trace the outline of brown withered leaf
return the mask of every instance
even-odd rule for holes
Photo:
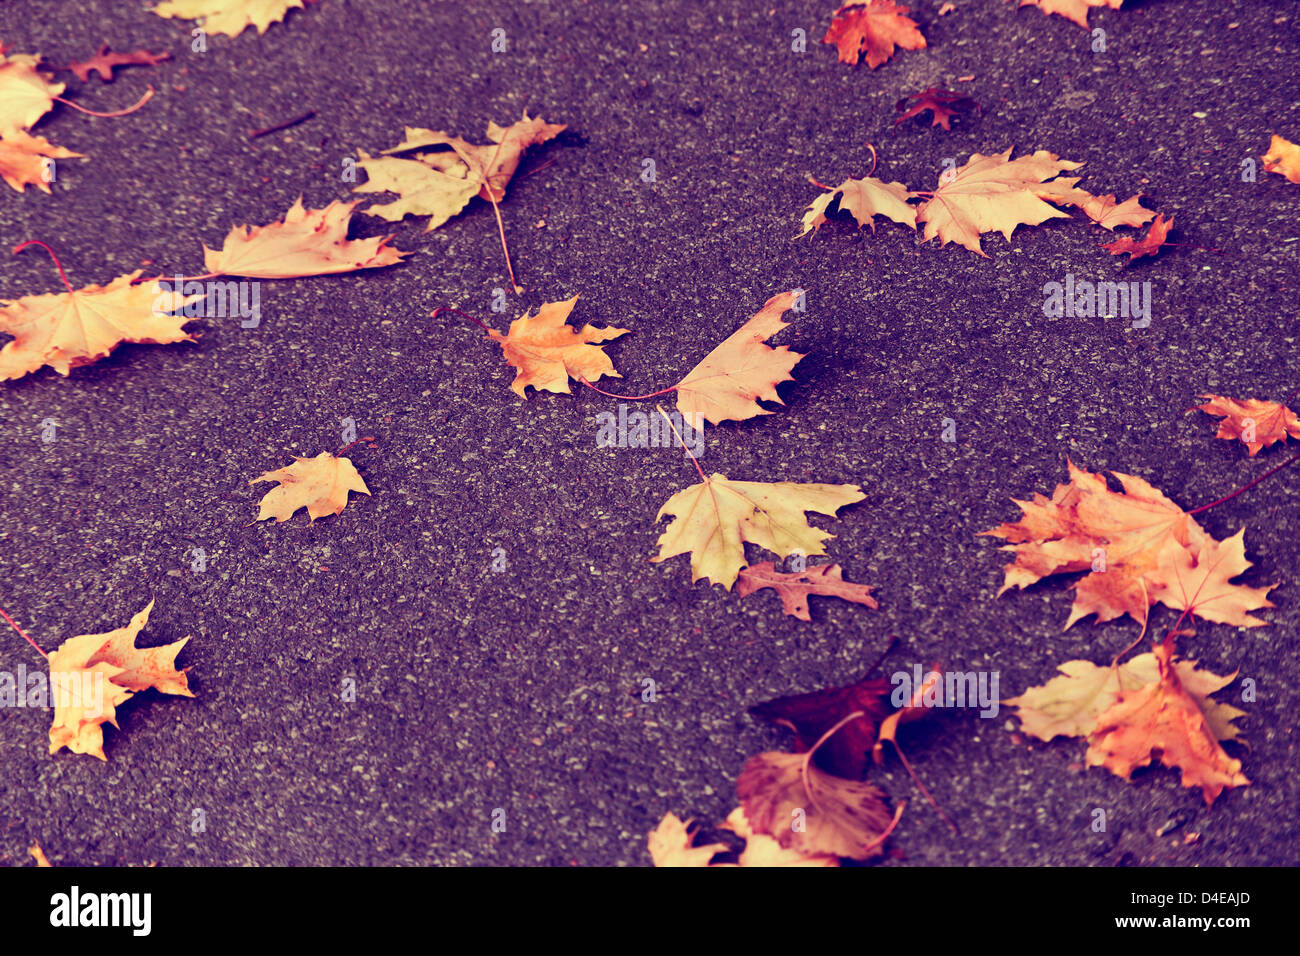
[[[741,570],[736,591],[741,598],[770,587],[776,591],[782,602],[785,613],[810,622],[809,597],[813,595],[834,597],[873,608],[879,608],[876,600],[870,596],[871,586],[842,581],[842,570],[838,564],[810,566],[803,572],[778,572],[771,560]]]
[[[1173,215],[1166,221],[1162,213],[1153,220],[1146,235],[1138,240],[1126,236],[1116,241],[1101,246],[1113,255],[1128,254],[1130,263],[1143,256],[1154,256],[1165,243],[1174,223]]]
[[[113,69],[120,67],[134,65],[154,66],[161,62],[171,59],[171,54],[166,52],[154,54],[142,49],[127,53],[110,53],[108,44],[102,44],[95,56],[83,62],[74,61],[67,66],[83,82],[88,82],[91,72],[96,72],[102,81],[111,82],[114,76]]]
[[[895,108],[900,114],[893,124],[897,126],[927,110],[932,112],[931,127],[938,126],[949,131],[951,118],[959,114],[981,109],[979,103],[973,98],[957,92],[930,87],[916,94],[913,94],[898,101]]]
[[[891,680],[863,678],[855,684],[782,697],[753,706],[747,711],[753,716],[791,729],[796,735],[799,753],[809,750],[828,732],[851,714],[858,712],[863,716],[845,723],[818,748],[814,761],[821,768],[836,775],[852,779],[860,778],[866,766],[866,756],[873,748],[879,723],[890,714]]]

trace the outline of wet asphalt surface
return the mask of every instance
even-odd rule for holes
[[[314,209],[350,196],[342,160],[396,145],[406,124],[452,131],[472,140],[527,110],[570,129],[527,157],[501,209],[523,294],[493,313],[494,290],[508,285],[491,206],[479,201],[437,231],[357,215],[353,236],[395,235],[410,259],[384,271],[262,283],[260,326],[199,319],[197,344],[127,347],[65,379],[48,370],[0,386],[0,605],[48,650],[69,636],[115,629],[156,597],[147,645],[194,636],[184,653],[197,699],[140,695],[107,733],[108,762],[47,750],[48,711],[16,707],[0,713],[0,859],[21,863],[36,839],[56,864],[309,864],[646,865],[645,835],[667,811],[718,822],[735,806],[734,782],[748,756],[790,741],[744,714],[752,703],[855,679],[898,634],[886,673],[920,662],[998,673],[1004,697],[1044,681],[1070,657],[1103,662],[1137,636],[1131,620],[1062,629],[1071,601],[1068,576],[995,599],[1005,557],[979,532],[1019,514],[1008,498],[1050,491],[1074,463],[1143,476],[1187,508],[1217,499],[1285,458],[1279,447],[1251,459],[1188,409],[1202,391],[1280,399],[1295,390],[1300,188],[1275,175],[1241,176],[1275,133],[1300,141],[1300,105],[1286,82],[1300,67],[1297,4],[1158,0],[1092,13],[1107,50],[1071,22],[991,0],[913,3],[929,45],[874,70],[846,67],[821,43],[831,5],[817,2],[717,3],[419,3],[325,0],[268,29],[190,49],[191,22],[160,19],[133,2],[0,3],[0,40],[62,66],[99,46],[172,52],[170,63],[82,83],[63,71],[70,98],[100,112],[123,108],[153,83],[158,95],[132,116],[98,120],[59,106],[33,130],[90,158],[60,162],[55,194],[0,192],[0,244],[37,238],[54,245],[76,286],[144,268],[195,275],[232,225],[278,220],[299,195]],[[1219,539],[1247,525],[1248,584],[1278,583],[1265,629],[1201,623],[1183,648],[1220,674],[1239,668],[1260,690],[1240,724],[1251,749],[1233,748],[1253,786],[1225,792],[1212,809],[1164,768],[1121,779],[1082,763],[1082,741],[1025,744],[1008,719],[947,710],[904,731],[914,767],[962,830],[954,839],[895,761],[870,774],[895,799],[910,799],[886,865],[1297,863],[1296,713],[1300,710],[1300,470],[1280,475],[1200,518]],[[573,320],[631,329],[607,349],[624,378],[612,390],[640,395],[670,385],[772,295],[807,287],[809,309],[777,340],[807,354],[775,415],[709,430],[702,466],[737,479],[861,483],[867,500],[817,524],[847,579],[873,585],[880,610],[814,598],[811,624],[782,615],[771,591],[745,598],[690,581],[686,557],[654,565],[658,506],[697,477],[679,449],[596,448],[596,414],[618,404],[597,394],[514,396],[500,351],[467,321],[431,310],[453,305],[498,328],[537,304],[581,294]],[[875,234],[837,218],[813,238],[792,239],[816,186],[868,173],[872,143],[881,177],[932,189],[946,158],[1043,148],[1085,165],[1081,185],[1175,215],[1181,243],[1127,269],[1096,245],[1113,237],[1077,218],[985,237],[987,260],[879,219]],[[327,520],[254,523],[260,473],[344,444],[345,418],[373,440],[350,450],[372,493]],[[1043,317],[1043,287],[1067,276],[1152,282],[1152,321]],[[894,101],[931,85],[962,90],[984,106],[946,132],[918,120],[894,128]],[[0,264],[0,297],[60,290],[50,261],[33,248]],[[0,668],[41,667],[39,655],[9,631]],[[247,136],[310,110],[315,117],[272,136]],[[793,30],[807,31],[807,53],[791,51]]]

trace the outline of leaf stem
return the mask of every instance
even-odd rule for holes
[[[671,419],[661,406],[656,405],[656,410],[664,417],[670,428],[676,436],[687,455],[690,457],[703,483],[708,484],[709,480],[703,471],[697,459],[687,446]]]
[[[1191,515],[1202,512],[1233,499],[1266,479],[1272,475],[1290,466],[1300,460],[1300,453],[1277,466],[1276,466],[1240,488],[1217,500],[1188,511],[1184,514]]]
[[[454,313],[468,319],[486,331],[490,332],[495,331],[483,323],[469,314],[457,309],[450,307],[437,307],[431,314],[431,318],[437,318],[441,313],[446,312]]]
[[[48,653],[43,650],[32,638],[23,631],[3,609],[0,609],[0,614],[11,626],[21,636],[44,657],[48,659]]]
[[[30,239],[14,247],[11,254],[16,255],[30,245],[38,245],[45,249],[54,262],[65,286],[71,294],[75,291],[72,286],[67,276],[59,259],[51,247],[43,241]]]
[[[154,87],[150,85],[146,93],[132,106],[122,110],[111,112],[99,112],[90,110],[62,97],[52,97],[53,100],[73,108],[85,114],[101,118],[114,118],[128,115],[140,109],[154,94]]]
[[[627,396],[608,392],[601,389],[591,383],[583,377],[579,377],[577,380],[598,393],[611,397],[628,400],[643,400],[655,397],[676,391],[679,385],[675,385],[658,391],[639,396]]]

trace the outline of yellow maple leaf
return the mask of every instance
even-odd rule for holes
[[[1088,27],[1087,15],[1089,10],[1096,7],[1108,7],[1112,9],[1120,9],[1124,0],[1019,0],[1018,7],[1037,6],[1046,14],[1054,14],[1059,15],[1084,28]]]
[[[1274,134],[1271,139],[1269,151],[1262,157],[1266,171],[1278,173],[1293,183],[1300,183],[1300,146]]]
[[[340,273],[392,265],[411,254],[386,245],[393,236],[348,240],[347,234],[352,212],[359,201],[348,203],[336,201],[319,210],[305,210],[300,196],[283,220],[259,227],[235,226],[228,235],[220,252],[205,247],[205,265],[210,273],[261,278],[286,278]]]
[[[1042,199],[1043,182],[1065,171],[1079,168],[1082,164],[1064,160],[1044,150],[1010,161],[1012,149],[1008,148],[1004,153],[987,156],[975,153],[966,164],[942,175],[938,187],[917,211],[917,224],[924,223],[924,242],[938,236],[942,246],[954,241],[983,256],[979,234],[999,230],[1009,240],[1017,225],[1037,225],[1051,218],[1069,218],[1066,214]]]
[[[840,865],[838,857],[830,854],[807,854],[794,847],[784,849],[777,840],[767,834],[754,832],[747,818],[743,807],[736,807],[721,826],[736,833],[747,841],[736,863],[741,867],[836,867]]]
[[[274,516],[278,522],[286,521],[300,508],[307,508],[310,522],[325,515],[338,515],[347,504],[349,491],[370,494],[367,486],[349,458],[338,458],[326,451],[313,458],[296,457],[293,464],[264,474],[251,480],[250,485],[265,481],[276,481],[280,485],[268,492],[261,500],[257,522]]]
[[[1223,789],[1247,785],[1251,782],[1241,773],[1241,761],[1228,756],[1217,739],[1213,728],[1197,702],[1184,686],[1173,663],[1173,640],[1168,639],[1154,646],[1159,679],[1133,692],[1121,693],[1118,700],[1098,717],[1096,729],[1090,734],[1086,762],[1088,766],[1103,766],[1128,780],[1133,770],[1152,763],[1158,754],[1162,765],[1181,768],[1183,787],[1201,787],[1207,805],[1211,805]]]
[[[717,473],[673,495],[661,508],[655,520],[676,516],[658,540],[659,554],[651,559],[654,564],[685,553],[691,553],[692,582],[704,578],[729,590],[745,565],[744,542],[755,544],[784,558],[797,551],[808,556],[826,554],[822,542],[834,536],[809,525],[804,513],[808,511],[834,516],[838,509],[866,498],[858,486],[814,483],[733,481]]]
[[[38,71],[39,55],[16,54],[5,56],[6,48],[0,44],[0,137],[10,137],[32,126],[51,109],[54,99],[64,92],[66,84],[49,82],[49,74]]]
[[[117,727],[115,708],[132,697],[133,693],[152,688],[171,694],[191,697],[186,672],[175,670],[174,660],[189,638],[158,648],[142,649],[135,647],[135,641],[147,622],[154,603],[152,599],[144,610],[135,615],[127,626],[102,634],[82,635],[68,639],[48,656],[55,710],[50,736],[50,754],[66,746],[75,753],[88,753],[105,760],[102,725],[107,722]]]
[[[803,216],[803,230],[797,238],[817,230],[826,220],[826,211],[833,201],[838,199],[840,210],[852,213],[860,228],[865,225],[874,230],[874,216],[883,215],[898,223],[916,228],[916,208],[907,202],[914,196],[903,183],[883,181],[869,176],[859,179],[847,179],[833,190],[825,191],[812,202]]]
[[[774,348],[766,344],[766,340],[788,325],[781,317],[795,305],[801,290],[778,293],[770,298],[759,311],[712,351],[676,386],[678,410],[692,423],[701,423],[704,418],[715,424],[725,420],[743,420],[772,413],[758,405],[759,400],[781,402],[776,386],[781,382],[791,380],[790,370],[805,356],[784,346]]]
[[[256,26],[260,35],[273,23],[282,21],[291,8],[305,8],[304,0],[166,0],[151,11],[163,18],[204,19],[204,29],[209,33],[236,36],[250,25]]]
[[[1288,437],[1300,439],[1300,418],[1288,407],[1281,403],[1254,399],[1239,400],[1212,394],[1197,396],[1208,401],[1195,409],[1216,416],[1224,416],[1215,438],[1242,441],[1248,447],[1248,454],[1252,456],[1275,442],[1285,443]]]
[[[170,314],[201,298],[202,294],[186,297],[178,292],[161,292],[158,282],[132,284],[142,270],[114,278],[107,286],[92,285],[70,292],[33,295],[14,300],[0,300],[0,329],[16,337],[0,350],[0,381],[20,378],[47,365],[66,377],[71,368],[89,364],[110,354],[120,343],[165,344],[196,340],[182,328],[192,317]]]
[[[655,867],[707,867],[715,854],[728,852],[730,848],[721,843],[693,846],[696,827],[693,820],[683,821],[670,812],[666,814],[655,830],[648,834],[648,849]]]
[[[489,337],[500,344],[506,360],[518,372],[510,388],[525,399],[527,387],[559,393],[570,393],[569,378],[593,381],[603,376],[621,377],[599,344],[621,336],[630,330],[612,327],[600,328],[587,324],[579,330],[567,325],[566,321],[578,299],[577,295],[567,300],[542,304],[536,315],[528,314],[512,322],[508,334],[503,335],[495,330],[489,330]]]
[[[490,122],[487,135],[490,145],[476,145],[445,132],[406,126],[403,142],[376,158],[361,150],[358,166],[366,172],[369,180],[353,190],[361,193],[394,192],[400,197],[389,203],[368,206],[363,212],[396,222],[406,215],[430,215],[425,231],[433,230],[461,212],[474,195],[488,201],[501,202],[527,148],[552,140],[567,127],[562,124],[550,124],[524,113],[523,118],[506,128]],[[391,154],[415,154],[409,158],[397,158]]]
[[[30,135],[22,130],[0,138],[0,177],[17,191],[23,192],[27,185],[33,185],[45,192],[50,193],[50,158],[84,158],[82,155],[52,144],[43,137]]]

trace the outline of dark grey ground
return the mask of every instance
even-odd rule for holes
[[[1137,635],[1132,621],[1062,630],[1071,598],[1064,579],[994,599],[1005,557],[976,533],[1019,514],[1008,498],[1049,491],[1074,463],[1142,475],[1187,508],[1216,499],[1285,457],[1278,447],[1249,460],[1203,416],[1183,416],[1199,391],[1282,399],[1293,390],[1300,188],[1272,174],[1242,183],[1240,161],[1263,152],[1273,131],[1298,140],[1296,4],[1160,0],[1092,14],[1109,39],[1104,55],[1075,24],[992,0],[914,3],[930,45],[873,71],[841,65],[821,38],[829,3],[427,3],[327,0],[258,36],[214,37],[205,56],[188,51],[189,22],[160,20],[135,3],[0,4],[0,38],[61,65],[99,45],[173,51],[173,62],[81,85],[68,73],[69,95],[95,110],[120,109],[153,81],[159,95],[135,116],[97,121],[61,107],[35,130],[91,158],[61,163],[56,196],[0,194],[0,242],[39,238],[57,247],[75,283],[105,282],[149,259],[161,271],[203,272],[200,243],[217,245],[233,224],[275,221],[300,193],[311,207],[349,196],[341,159],[396,144],[404,124],[450,129],[477,141],[488,121],[511,122],[525,108],[571,130],[528,160],[502,209],[525,294],[493,316],[491,290],[507,284],[491,208],[481,202],[433,234],[408,218],[394,243],[417,254],[384,272],[264,283],[262,327],[207,319],[197,345],[128,347],[65,380],[47,370],[1,388],[0,605],[44,645],[121,625],[155,595],[147,644],[195,636],[186,652],[197,700],[142,695],[108,734],[109,762],[47,750],[48,712],[15,709],[0,715],[0,853],[16,864],[38,838],[56,864],[646,864],[645,835],[667,810],[716,822],[734,806],[734,781],[748,756],[789,742],[744,714],[757,701],[854,679],[898,633],[886,671],[936,659],[956,669],[998,669],[1006,696],[1047,679],[1069,657],[1103,662]],[[909,756],[963,833],[955,840],[895,763],[873,777],[909,806],[892,844],[917,864],[1295,863],[1299,470],[1201,516],[1219,538],[1248,525],[1249,584],[1279,583],[1271,627],[1245,630],[1203,623],[1185,650],[1216,670],[1256,678],[1261,693],[1242,723],[1249,788],[1225,793],[1212,810],[1162,768],[1127,783],[1103,771],[1069,772],[1085,751],[1080,740],[1024,746],[997,720],[950,712],[907,728]],[[847,578],[877,587],[879,612],[821,599],[808,625],[782,615],[771,591],[746,599],[690,582],[686,557],[654,566],[657,507],[696,476],[679,451],[595,448],[595,414],[616,404],[593,393],[517,400],[499,351],[466,321],[429,311],[454,304],[498,326],[542,302],[582,294],[574,319],[633,330],[609,348],[630,394],[670,385],[775,291],[810,287],[809,310],[779,341],[809,352],[776,415],[711,431],[704,466],[738,479],[861,482],[868,500],[820,523]],[[1130,195],[1177,219],[1182,241],[1223,251],[1170,248],[1126,273],[1154,284],[1154,322],[1042,317],[1044,282],[1122,275],[1101,231],[1077,219],[986,239],[987,260],[882,221],[875,235],[837,220],[812,239],[792,240],[815,186],[868,172],[868,140],[881,152],[881,176],[932,189],[944,157],[1043,148],[1085,163],[1085,188]],[[300,456],[338,448],[344,417],[377,442],[352,452],[373,492],[328,521],[250,525],[260,493],[247,480]],[[894,101],[931,84],[970,91],[986,108],[948,133],[915,122],[893,129]],[[59,290],[45,255],[30,249],[0,269],[0,296]],[[40,657],[10,632],[1,665],[39,667]],[[245,134],[313,108],[315,120],[253,141]],[[208,571],[191,573],[187,547],[207,550]],[[956,446],[938,440],[943,416],[959,423]],[[383,235],[385,222],[358,216],[358,235]],[[493,56],[488,32],[500,26],[511,48]],[[811,37],[806,55],[789,52],[795,27]],[[1088,828],[1098,806],[1111,816],[1107,834]],[[656,704],[639,699],[645,677],[660,683]],[[506,550],[508,573],[489,571],[495,547]],[[358,681],[356,703],[339,700],[345,677]],[[655,159],[658,183],[640,181],[643,159]],[[39,440],[44,418],[59,424],[54,444]],[[490,832],[493,808],[506,810],[507,831]]]

